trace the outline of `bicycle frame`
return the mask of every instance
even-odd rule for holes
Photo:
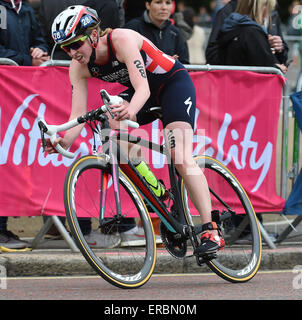
[[[108,111],[113,118],[112,112],[110,108],[110,104],[117,104],[121,103],[120,97],[116,96],[110,96],[105,90],[101,90],[101,95],[105,105],[75,119],[58,126],[46,124],[42,119],[38,123],[41,133],[42,145],[45,150],[45,144],[44,133],[48,134],[53,145],[56,138],[56,133],[67,130],[80,124],[88,123],[93,131],[99,134],[103,147],[108,143],[107,152],[110,157],[111,172],[113,177],[113,183],[117,213],[116,220],[122,217],[120,202],[119,181],[119,167],[130,178],[137,188],[142,194],[144,198],[152,208],[165,225],[169,231],[180,234],[185,237],[193,235],[201,232],[201,224],[194,227],[187,225],[185,218],[184,206],[180,192],[180,180],[168,151],[167,147],[127,134],[121,134],[121,131],[111,129],[107,120],[100,116]],[[154,194],[152,190],[144,180],[131,162],[126,156],[117,143],[118,139],[140,145],[149,149],[155,150],[167,157],[171,189],[170,198],[173,202],[174,209],[178,215],[177,219],[173,217],[172,212],[168,211],[166,205]],[[104,213],[105,209],[103,205],[106,195],[106,189],[108,182],[104,174],[101,178],[101,206],[100,219],[104,219]],[[74,154],[64,149],[58,144],[56,144],[57,151],[66,157],[73,158]],[[101,124],[101,131],[95,124],[95,130],[92,126],[89,121],[96,121],[95,115]],[[129,120],[123,120],[124,123],[134,128],[138,128],[138,124]],[[101,133],[107,130],[106,137]],[[194,236],[194,238],[195,243],[199,241]],[[114,150],[117,151],[115,155]]]
[[[111,130],[109,134],[109,140],[101,142],[109,143],[109,147],[104,147],[109,151],[109,155],[111,160],[111,167],[113,179],[113,184],[117,206],[117,213],[121,215],[120,208],[120,201],[118,193],[119,191],[118,167],[128,176],[161,220],[164,223],[168,230],[174,233],[179,233],[186,238],[188,234],[186,227],[187,227],[182,199],[180,192],[180,181],[174,165],[166,147],[138,137],[123,133],[120,131]],[[170,198],[173,202],[174,210],[176,210],[178,215],[178,220],[172,216],[172,212],[169,212],[165,204],[154,194],[152,190],[144,180],[131,161],[121,149],[118,143],[120,140],[136,144],[149,149],[154,150],[166,156],[167,158],[171,188]],[[193,228],[199,233],[197,225]],[[102,199],[106,197],[103,193],[101,196]],[[116,154],[112,151],[116,149]]]
[[[93,156],[85,156],[75,161],[68,172],[65,180],[64,191],[64,199],[67,217],[73,234],[85,258],[98,273],[106,280],[122,288],[131,288],[140,286],[146,282],[153,272],[156,258],[155,239],[147,212],[147,208],[143,209],[142,197],[162,221],[160,229],[163,243],[170,254],[178,259],[195,255],[198,265],[205,263],[216,273],[221,277],[231,282],[244,282],[250,280],[256,273],[259,267],[261,259],[261,239],[260,232],[252,205],[243,188],[231,172],[216,160],[206,157],[207,162],[203,163],[203,157],[196,157],[197,166],[208,168],[208,172],[212,172],[222,177],[222,189],[217,190],[214,183],[215,191],[209,188],[210,193],[221,203],[226,210],[221,211],[219,206],[211,212],[213,221],[222,226],[228,237],[228,246],[232,246],[242,233],[249,222],[251,229],[251,243],[247,250],[242,248],[244,258],[239,269],[237,260],[232,269],[233,261],[238,255],[237,244],[234,253],[229,252],[220,259],[216,252],[200,254],[195,250],[201,243],[201,239],[197,235],[203,231],[202,224],[194,225],[188,207],[188,201],[182,178],[178,173],[173,163],[167,146],[151,142],[122,131],[111,129],[107,118],[104,114],[111,111],[110,104],[120,104],[117,100],[113,102],[115,96],[109,96],[105,91],[102,96],[105,105],[75,119],[58,126],[48,124],[43,120],[38,121],[41,135],[43,151],[48,144],[44,138],[44,134],[48,134],[54,148],[64,156],[73,158],[74,154],[64,149],[60,144],[56,144],[56,134],[61,131],[65,131],[80,124],[87,123],[95,134],[99,134],[104,152],[98,153],[95,138],[93,149]],[[96,190],[94,185],[94,192],[100,190],[100,210],[97,214],[92,216],[99,220],[99,228],[106,234],[114,233],[119,230],[118,223],[122,221],[123,216],[121,210],[120,187],[125,186],[126,196],[130,196],[139,211],[146,237],[146,243],[145,250],[134,251],[133,256],[136,263],[136,254],[145,256],[142,262],[134,272],[115,269],[116,261],[111,265],[111,260],[103,259],[94,253],[94,249],[85,239],[76,220],[78,216],[74,200],[76,185],[81,174],[92,167],[94,175],[97,170],[102,177]],[[156,196],[151,188],[135,167],[135,162],[128,158],[120,142],[136,144],[166,156],[170,180],[169,199],[162,200]],[[233,217],[236,213],[228,204],[228,198],[224,196],[224,185],[231,188],[231,195],[235,197],[246,215],[239,225],[234,224]],[[109,202],[108,206],[113,210],[113,216],[105,217],[105,202],[108,190],[109,176],[111,176],[116,205],[116,210]],[[191,242],[193,248],[192,255],[187,255],[187,239]],[[120,258],[119,248],[116,252],[110,248],[107,256],[115,255]],[[128,120],[123,120],[129,127],[137,128],[138,124]],[[96,122],[100,121],[100,127]],[[105,258],[107,250],[104,251]]]

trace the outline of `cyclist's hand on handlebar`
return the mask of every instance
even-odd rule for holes
[[[128,104],[121,104],[119,105],[111,105],[111,108],[113,113],[115,117],[114,119],[118,121],[125,120],[129,120],[136,121],[136,115],[128,106]]]
[[[45,152],[50,153],[48,154],[58,153],[58,152],[55,148],[55,147],[58,143],[65,149],[67,149],[67,146],[66,146],[62,137],[57,137],[59,138],[56,138],[54,146],[51,142],[50,139],[45,139],[46,143]]]

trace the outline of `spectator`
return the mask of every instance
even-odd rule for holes
[[[297,36],[301,35],[301,23],[298,25],[296,25],[295,20],[298,22],[300,21],[296,18],[299,17],[300,17],[301,13],[299,10],[295,10],[295,7],[300,6],[301,6],[301,1],[297,0],[295,0],[291,2],[291,4],[288,9],[289,13],[290,16],[289,16],[286,27],[286,32],[288,35],[292,35]]]
[[[276,4],[276,0],[237,0],[237,9],[226,18],[222,26],[221,31],[218,37],[219,53],[219,60],[222,64],[227,65],[256,66],[277,66],[284,72],[286,72],[286,66],[278,64],[272,51],[267,32],[266,31],[263,26],[266,19],[268,19]]]
[[[199,13],[197,17],[197,24],[202,27],[210,28],[212,25],[212,20],[211,16],[208,12],[208,10],[206,6],[200,6],[199,11]]]
[[[288,21],[287,20],[286,31],[287,35],[296,36],[301,36],[301,10],[294,9],[299,7],[297,6],[301,6],[301,1],[294,0],[291,4],[288,9],[290,15]],[[302,56],[302,41],[295,41],[293,44],[292,50],[292,54],[293,64],[294,68],[301,68],[301,62],[300,60]]]
[[[178,6],[178,10],[181,9],[181,11],[174,12],[176,7],[175,1],[172,1],[172,9],[170,19],[171,22],[179,29],[184,40],[185,41],[187,41],[192,35],[193,31],[192,27],[191,27],[186,23],[184,19],[183,12],[182,12],[184,9],[185,8],[183,3]]]
[[[214,22],[217,14],[219,10],[225,6],[226,4],[230,2],[230,0],[213,0],[210,2],[210,6],[212,13],[212,18],[211,16],[212,22],[213,24]]]
[[[39,14],[40,0],[27,0],[27,1],[33,9],[35,13],[35,17],[38,22],[39,18]]]
[[[187,8],[186,2],[184,1],[180,1],[182,0],[178,1],[177,2],[177,6],[176,4],[177,10],[177,11],[182,12]]]
[[[20,65],[29,66],[38,66],[45,61],[49,59],[47,45],[43,38],[38,24],[35,18],[34,12],[28,3],[18,0],[14,1],[6,0],[0,0],[0,4],[5,12],[6,18],[5,25],[1,24],[2,28],[0,28],[0,57],[8,58],[13,60]],[[0,246],[2,246],[13,249],[20,249],[28,247],[28,243],[19,239],[18,236],[7,230],[8,217],[0,217]]]
[[[49,59],[47,45],[42,35],[39,24],[35,18],[34,11],[28,3],[21,0],[0,0],[0,4],[6,13],[6,25],[0,29],[0,57],[4,58],[8,58],[13,60],[20,65],[27,66],[38,66]]]
[[[152,41],[157,47],[165,53],[178,59],[184,64],[189,64],[189,59],[188,48],[183,38],[179,29],[171,23],[170,17],[173,9],[173,0],[146,0],[145,3],[146,9],[142,16],[134,19],[125,24],[125,28],[133,29]]]
[[[118,0],[85,0],[84,5],[92,8],[96,10],[101,21],[100,23],[100,27],[104,29],[108,28],[112,28],[113,29],[119,27],[121,23],[119,17],[119,9],[118,4],[122,1]]]
[[[11,249],[22,249],[27,248],[29,244],[27,242],[20,240],[18,236],[12,233],[11,231],[7,230],[7,227],[8,217],[0,217],[0,247],[5,247]]]
[[[54,19],[59,13],[68,7],[74,5],[86,5],[96,10],[98,13],[101,20],[101,27],[105,29],[106,27],[115,28],[120,25],[119,17],[119,13],[117,4],[117,0],[41,0],[40,9],[40,17],[39,21],[44,33],[45,38],[50,48],[53,48],[54,44],[50,30],[51,30],[51,26]],[[64,51],[59,48],[55,48],[53,56],[53,60],[70,60],[70,58]]]
[[[119,27],[123,27],[125,24],[125,10],[124,8],[125,4],[125,0],[115,0],[117,4],[118,9],[119,23]]]
[[[218,37],[218,44],[219,60],[223,65],[252,66],[257,66],[276,67],[280,68],[282,72],[286,72],[287,68],[278,62],[271,48],[267,32],[263,25],[265,20],[269,18],[276,4],[276,0],[237,0],[237,5],[236,10],[225,19]],[[238,216],[234,221],[235,225],[239,225],[243,218]],[[246,228],[242,235],[249,235],[249,228]],[[262,215],[257,213],[257,217],[262,223]]]
[[[125,23],[126,23],[133,19],[137,18],[141,16],[145,10],[145,4],[143,0],[124,0],[125,16]]]
[[[224,21],[231,13],[235,11],[237,4],[237,0],[232,0],[227,4],[218,12],[211,32],[206,50],[206,63],[214,65],[224,64],[219,60],[217,39],[221,28]],[[268,26],[268,33],[275,36],[270,38],[272,48],[275,45],[273,41],[278,40],[278,43],[282,42],[282,49],[276,52],[276,58],[280,64],[286,64],[288,53],[288,47],[282,36],[280,25],[280,21],[278,13],[274,10],[271,15],[271,22]]]
[[[185,22],[191,27],[193,31],[192,35],[187,41],[187,43],[189,51],[189,60],[190,64],[204,64],[205,62],[204,46],[205,42],[205,33],[203,29],[204,28],[202,28],[196,24],[197,18],[197,17],[193,9],[189,7],[187,7],[182,11],[184,18]]]

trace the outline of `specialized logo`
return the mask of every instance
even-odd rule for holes
[[[192,104],[191,97],[190,97],[183,103],[188,106],[187,111],[188,116],[190,116],[190,110],[192,106]]]

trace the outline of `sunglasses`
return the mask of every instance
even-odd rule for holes
[[[71,49],[76,50],[77,50],[82,47],[85,41],[88,37],[87,35],[66,44],[63,44],[60,46],[65,52],[70,53]]]

